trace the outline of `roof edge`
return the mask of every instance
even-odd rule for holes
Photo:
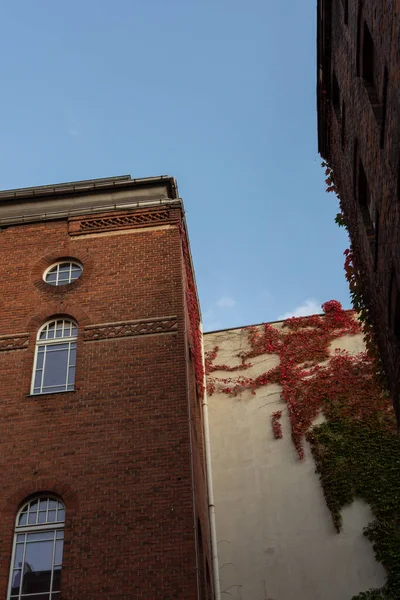
[[[0,191],[0,202],[5,201],[24,199],[38,199],[53,196],[87,193],[93,193],[125,188],[132,188],[149,187],[159,184],[166,184],[168,187],[170,199],[177,199],[178,195],[177,184],[175,178],[165,175],[143,178],[138,178],[132,179],[130,175],[121,175],[121,176],[92,179],[47,185],[12,189]]]

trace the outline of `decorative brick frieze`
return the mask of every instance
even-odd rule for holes
[[[148,227],[167,224],[176,221],[175,211],[168,208],[140,211],[135,210],[127,213],[118,213],[104,214],[87,218],[72,218],[69,222],[69,235],[79,235],[111,231],[125,229]]]
[[[0,336],[0,351],[18,350],[27,348],[29,341],[29,333],[24,333],[22,334]]]
[[[111,339],[123,337],[138,336],[151,334],[170,333],[175,333],[177,330],[177,317],[170,316],[156,319],[110,323],[86,326],[84,330],[84,340],[89,341],[107,339]]]

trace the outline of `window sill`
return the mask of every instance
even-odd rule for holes
[[[56,395],[63,394],[71,394],[76,393],[77,390],[60,390],[62,391],[54,392],[45,392],[33,394],[30,393],[25,396],[28,398],[34,398],[42,396]]]

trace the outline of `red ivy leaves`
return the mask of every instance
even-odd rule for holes
[[[390,399],[383,394],[374,376],[374,360],[365,353],[354,356],[342,351],[331,357],[328,349],[332,341],[345,335],[353,335],[361,331],[360,324],[355,318],[353,311],[344,311],[339,302],[332,300],[321,305],[325,315],[294,318],[285,321],[281,330],[264,323],[261,331],[253,326],[248,329],[249,351],[239,355],[243,364],[236,367],[216,366],[212,364],[218,354],[218,346],[209,355],[207,374],[217,370],[238,370],[246,367],[248,358],[271,353],[279,355],[280,362],[278,366],[253,378],[241,376],[234,378],[217,379],[209,375],[207,387],[210,395],[215,392],[218,383],[218,391],[235,397],[248,388],[254,395],[256,389],[271,383],[280,383],[282,387],[282,398],[286,403],[291,426],[291,436],[299,457],[304,457],[303,438],[321,409],[328,415],[356,419],[363,419],[378,415],[389,428],[395,427],[394,415]],[[280,424],[275,412],[271,423],[275,437],[281,437]]]
[[[282,427],[279,421],[282,415],[282,411],[277,411],[272,414],[271,418],[271,422],[274,436],[277,439],[282,438],[283,434],[282,433]]]
[[[189,342],[192,354],[194,366],[197,388],[200,398],[204,398],[204,372],[202,356],[202,336],[200,328],[200,314],[195,284],[191,267],[190,255],[187,240],[186,233],[181,225],[180,230],[182,244],[182,248],[186,277],[186,304],[188,313],[189,337]]]

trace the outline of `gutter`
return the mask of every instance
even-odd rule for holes
[[[203,421],[205,448],[206,469],[208,496],[208,503],[210,524],[211,542],[212,561],[213,567],[214,591],[214,596],[215,600],[221,600],[219,573],[219,567],[217,541],[215,511],[215,507],[213,489],[212,466],[211,461],[211,450],[209,424],[208,411],[208,401],[206,387],[205,360],[204,351],[204,345],[202,342],[202,358],[204,374],[204,393],[202,406],[203,410]],[[203,328],[201,323],[200,325],[201,335],[203,340]]]

